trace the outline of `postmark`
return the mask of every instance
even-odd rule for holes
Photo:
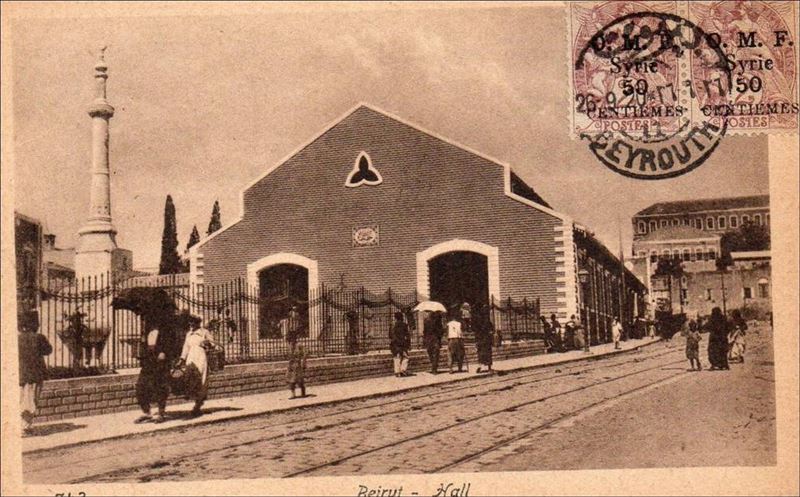
[[[646,179],[671,178],[688,172],[705,162],[734,123],[737,132],[752,131],[751,123],[767,130],[773,119],[787,130],[797,118],[797,106],[791,95],[794,87],[785,85],[784,93],[758,100],[754,95],[767,91],[757,71],[773,71],[777,74],[790,74],[794,66],[788,60],[794,53],[794,32],[789,29],[775,29],[773,43],[785,46],[780,64],[763,55],[753,59],[730,51],[732,45],[725,41],[733,33],[710,31],[689,19],[689,5],[676,2],[609,2],[600,4],[574,4],[570,6],[571,68],[571,130],[574,136],[587,141],[592,152],[604,165],[625,176]],[[745,31],[742,24],[741,45],[758,44],[759,32]],[[726,5],[713,5],[706,8],[726,9]],[[772,117],[754,115],[772,112]],[[767,11],[760,17],[769,20]],[[773,88],[776,78],[768,80]],[[744,69],[736,75],[736,67]]]

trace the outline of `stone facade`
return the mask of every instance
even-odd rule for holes
[[[732,229],[736,229],[747,221],[751,221],[758,225],[770,225],[769,195],[680,201],[657,203],[639,212],[632,218],[634,241],[638,240],[650,234],[669,227],[687,226],[709,234],[721,235]]]

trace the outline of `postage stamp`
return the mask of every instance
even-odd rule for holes
[[[704,162],[724,135],[758,132],[790,132],[797,129],[798,122],[796,22],[797,4],[759,3],[607,2],[571,4],[569,13],[571,117],[571,135],[589,141],[591,150],[607,166],[624,175],[649,179],[673,177],[688,172]]]

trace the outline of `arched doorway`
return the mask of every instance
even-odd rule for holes
[[[500,295],[499,260],[499,248],[475,241],[460,239],[453,239],[432,246],[417,254],[417,292],[424,298],[440,301],[449,308],[467,301],[472,306],[489,303],[492,298],[498,299]]]
[[[288,316],[292,306],[296,306],[299,314],[304,336],[316,338],[318,334],[318,324],[309,311],[308,303],[311,290],[318,286],[318,265],[316,261],[300,255],[291,253],[277,253],[262,258],[248,265],[247,270],[249,288],[256,288],[259,299],[257,318],[249,325],[258,332],[250,335],[252,339],[271,339],[284,338],[280,328],[280,320]]]
[[[281,320],[288,318],[292,308],[296,309],[299,315],[299,326],[302,331],[300,337],[308,337],[308,302],[309,286],[308,269],[299,265],[283,263],[271,266],[258,272],[259,286],[259,339],[266,339],[284,338],[280,325]]]
[[[430,299],[442,303],[449,311],[467,301],[473,309],[486,309],[490,297],[489,290],[489,280],[488,257],[479,253],[468,251],[453,251],[436,256],[428,261],[430,288]]]

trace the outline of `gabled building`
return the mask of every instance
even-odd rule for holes
[[[242,194],[241,218],[201,241],[190,250],[192,284],[217,285],[242,276],[261,296],[280,295],[306,300],[310,290],[322,284],[364,287],[371,292],[416,292],[420,299],[433,299],[451,307],[462,302],[478,305],[505,299],[538,299],[541,315],[557,314],[562,320],[579,313],[581,294],[577,279],[579,238],[594,246],[596,239],[575,236],[577,228],[571,217],[553,209],[507,165],[370,106],[359,105],[246,187]],[[615,292],[621,266],[606,261],[596,274],[608,292]],[[602,300],[605,314],[615,314],[608,300]],[[313,337],[321,327],[311,319],[309,327]],[[629,284],[631,291],[641,292],[644,288]],[[589,259],[601,251],[588,250]],[[259,326],[256,318],[250,330]]]

